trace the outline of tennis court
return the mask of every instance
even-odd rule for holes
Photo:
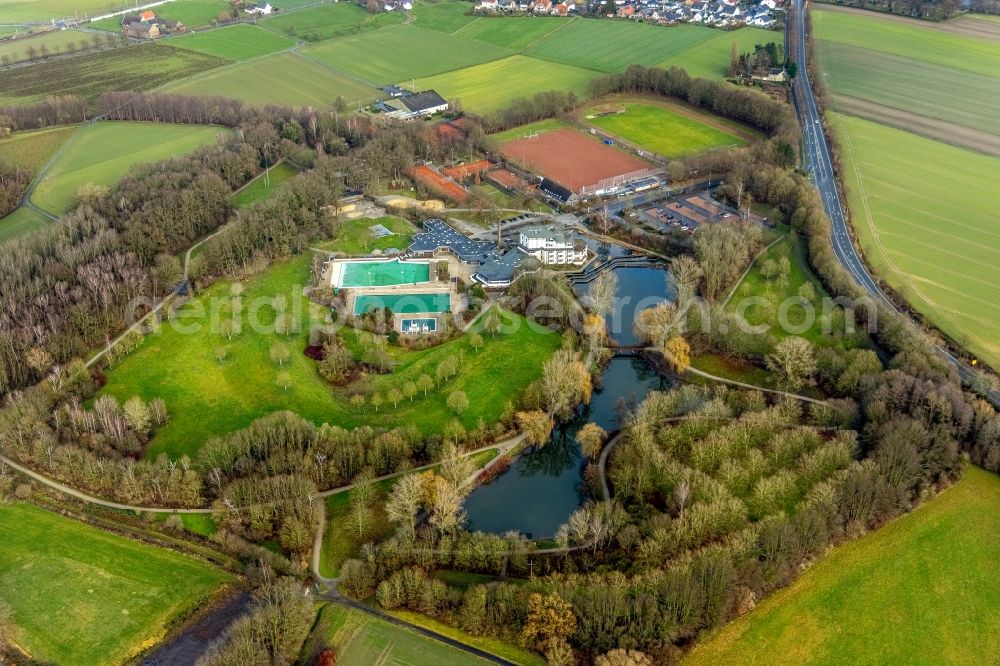
[[[437,313],[450,311],[450,294],[446,292],[440,293],[414,294],[381,294],[359,295],[355,298],[354,313],[360,315],[373,309],[386,308],[397,314]]]
[[[346,262],[338,262],[340,270],[338,277],[335,263],[335,271],[332,282],[335,286],[344,287],[356,287],[389,286],[421,283],[430,281],[430,268],[428,262],[401,261],[397,260]]]

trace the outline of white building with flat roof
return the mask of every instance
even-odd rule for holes
[[[571,234],[553,227],[539,227],[530,227],[520,230],[518,246],[525,252],[547,265],[583,265],[587,258],[587,246],[582,240],[576,239]]]

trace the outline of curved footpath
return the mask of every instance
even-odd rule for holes
[[[788,22],[786,44],[793,30],[796,34],[796,60],[799,64],[797,77],[793,79],[792,92],[793,102],[803,133],[806,169],[811,172],[831,224],[831,240],[835,255],[844,268],[864,290],[871,297],[912,321],[905,313],[901,312],[885,293],[878,282],[869,272],[851,236],[848,220],[845,213],[821,117],[809,76],[805,21],[805,9],[803,0],[795,0],[795,20]],[[936,352],[955,369],[962,381],[969,385],[976,385],[978,375],[960,359],[940,345],[935,345]],[[986,387],[981,393],[995,407],[1000,408],[1000,390]]]

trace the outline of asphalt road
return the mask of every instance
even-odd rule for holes
[[[833,249],[838,260],[848,272],[871,297],[895,311],[899,310],[868,271],[852,239],[838,189],[838,185],[821,120],[821,114],[816,103],[808,71],[808,51],[806,47],[805,12],[802,0],[796,0],[795,20],[790,23],[789,31],[795,31],[797,38],[795,58],[799,66],[792,88],[796,111],[803,133],[805,152],[805,167],[812,175],[813,181],[820,193],[825,210],[831,221]],[[955,368],[962,380],[968,384],[974,383],[976,376],[972,369],[946,349],[936,346],[936,351]],[[1000,391],[988,389],[983,394],[994,406],[1000,408]]]

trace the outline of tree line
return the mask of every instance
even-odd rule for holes
[[[0,107],[0,137],[12,132],[43,128],[58,125],[86,122],[90,117],[86,100],[75,95],[49,97],[43,100],[30,104]]]

